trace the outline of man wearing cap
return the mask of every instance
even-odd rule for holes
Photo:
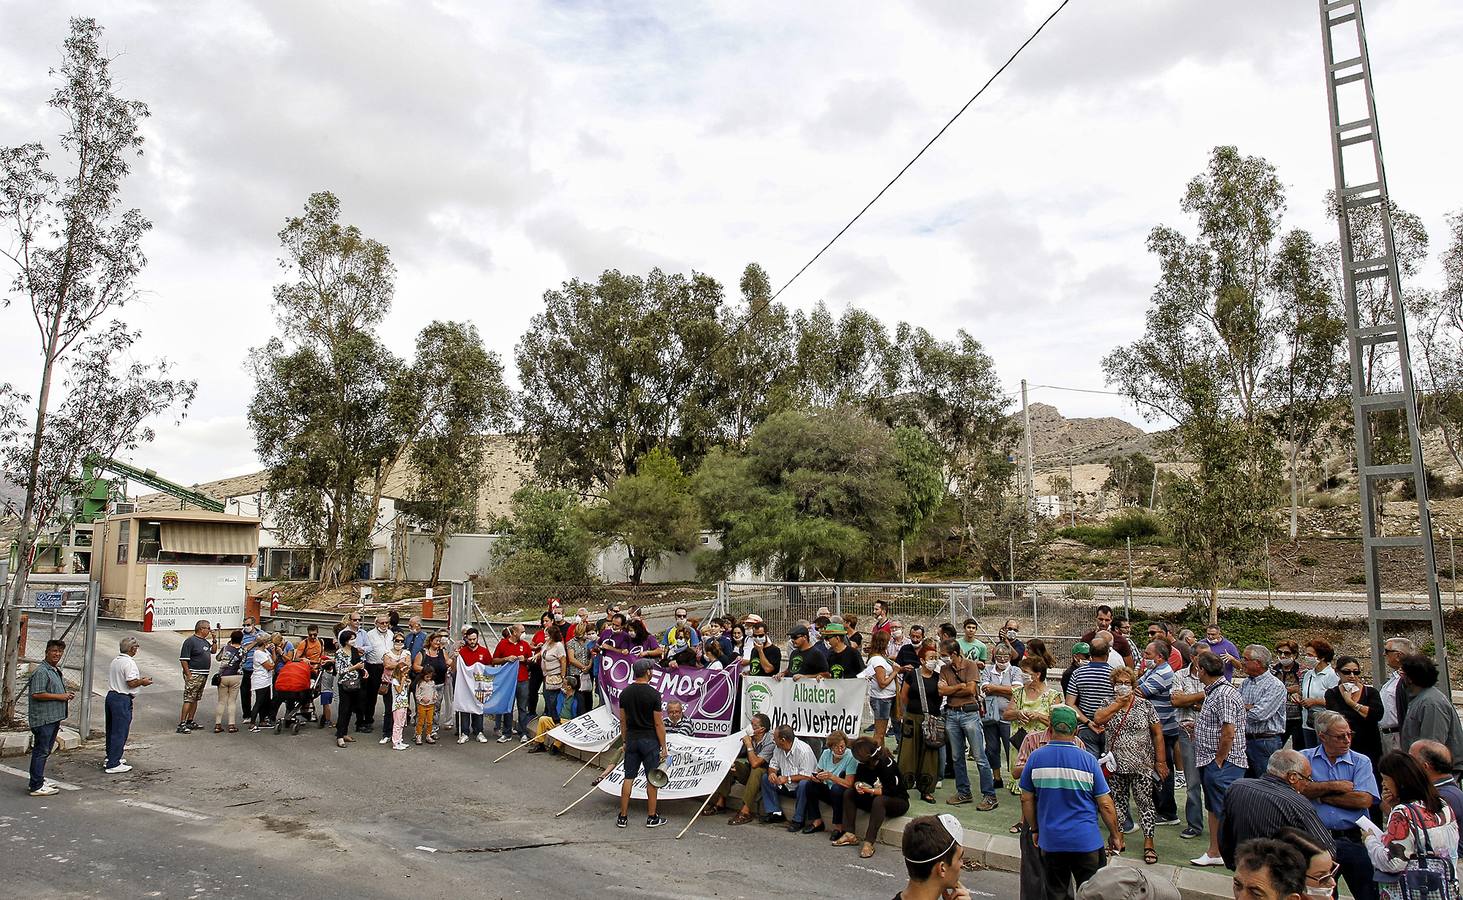
[[[855,677],[864,668],[864,661],[858,650],[847,643],[847,628],[842,622],[831,622],[822,629],[830,649],[826,657],[830,678],[838,679]]]
[[[1090,645],[1083,641],[1078,641],[1072,645],[1071,652],[1072,661],[1070,665],[1064,670],[1060,680],[1060,689],[1063,696],[1069,693],[1071,678],[1079,668],[1086,664],[1090,656]]]
[[[909,880],[904,890],[897,894],[893,900],[970,900],[971,894],[960,884],[963,856],[963,828],[955,816],[947,813],[939,816],[921,816],[907,823],[902,836],[902,849]]]
[[[1072,897],[1072,885],[1079,889],[1102,868],[1106,860],[1098,816],[1106,824],[1114,847],[1122,851],[1124,842],[1107,783],[1095,758],[1077,745],[1078,716],[1070,706],[1052,707],[1051,716],[1052,741],[1032,753],[1021,775],[1023,821],[1046,864],[1047,898]]]
[[[776,676],[779,680],[785,675],[792,676],[795,681],[807,677],[813,677],[819,680],[828,675],[829,670],[826,656],[811,644],[809,628],[804,625],[798,625],[789,630],[793,650],[789,656],[787,671]]]
[[[1151,875],[1146,871],[1133,867],[1104,866],[1098,873],[1088,880],[1076,894],[1077,900],[1180,900],[1182,894],[1173,883],[1164,878]]]
[[[620,698],[620,724],[625,744],[619,814],[615,825],[621,828],[627,827],[629,805],[634,784],[643,767],[647,775],[647,828],[656,828],[668,821],[656,813],[658,789],[648,779],[649,773],[667,758],[667,740],[660,693],[648,683],[653,664],[650,660],[636,659],[632,667],[633,683],[622,692]]]
[[[1092,720],[1096,713],[1113,702],[1115,694],[1112,679],[1113,668],[1108,662],[1109,647],[1103,634],[1099,633],[1090,640],[1090,657],[1088,662],[1075,670],[1066,689],[1065,703],[1078,711],[1082,741],[1100,756],[1105,750],[1105,732]]]

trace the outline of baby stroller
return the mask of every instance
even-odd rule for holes
[[[292,735],[297,735],[303,723],[303,711],[311,705],[312,695],[312,685],[311,666],[306,662],[298,661],[284,663],[274,687],[274,699],[277,707],[283,703],[284,715],[278,716],[274,728],[275,734],[281,734],[287,727]]]

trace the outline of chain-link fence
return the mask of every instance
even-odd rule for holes
[[[60,665],[68,688],[78,690],[79,732],[85,737],[89,729],[91,705],[90,686],[96,637],[96,620],[97,586],[84,575],[33,575],[27,579],[21,605],[16,613],[20,618],[19,660],[22,676],[44,659],[47,642],[60,639],[66,645]],[[17,715],[24,715],[26,706],[22,701],[16,704]],[[7,600],[12,588],[1,578]],[[14,609],[6,604],[6,614]]]
[[[941,623],[952,623],[959,630],[967,618],[976,618],[978,634],[991,640],[1008,620],[1016,623],[1022,635],[1062,640],[1074,639],[1090,628],[1097,605],[1108,604],[1121,616],[1127,608],[1127,585],[1120,581],[1032,581],[1024,582],[972,582],[941,584],[857,583],[725,582],[722,608],[739,620],[752,613],[762,618],[772,633],[782,632],[801,621],[811,622],[825,609],[830,617],[855,616],[857,630],[868,631],[876,616],[876,604],[882,603],[891,617],[907,629],[918,623],[932,636]]]

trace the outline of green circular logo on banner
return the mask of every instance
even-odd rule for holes
[[[764,707],[772,705],[772,691],[767,685],[760,683],[750,683],[747,688],[745,711],[747,716],[762,712]]]

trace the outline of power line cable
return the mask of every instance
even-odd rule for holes
[[[986,91],[1042,32],[1069,4],[1072,0],[1063,0],[1053,11],[943,126],[898,172],[889,182],[785,283],[772,296],[767,302],[749,311],[743,321],[712,350],[712,354],[727,344],[747,327],[830,248],[874,205]]]

